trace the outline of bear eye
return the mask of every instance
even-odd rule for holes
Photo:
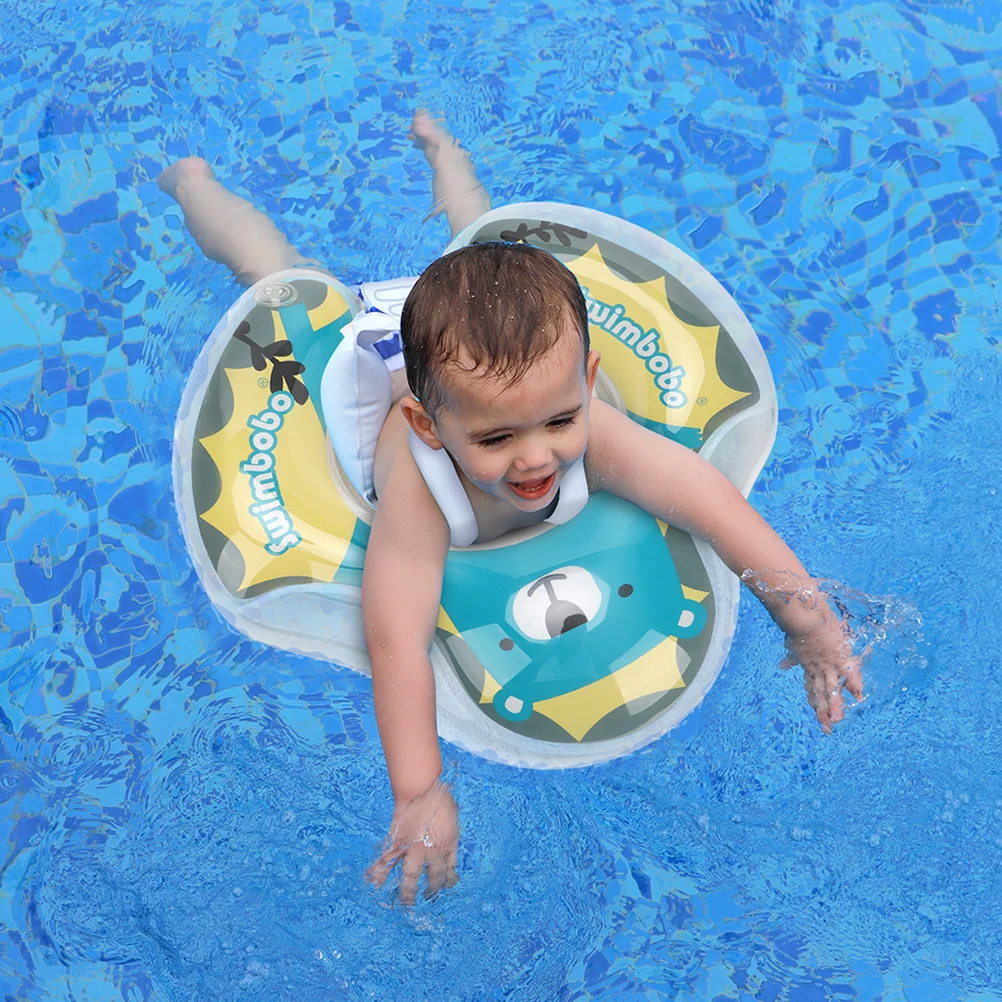
[[[618,589],[618,595],[625,598],[630,596],[633,592],[633,586],[628,583],[621,585]]]
[[[508,638],[503,638],[499,643],[499,647],[504,651],[511,651],[514,647],[514,642]]]

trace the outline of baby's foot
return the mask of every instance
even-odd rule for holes
[[[442,152],[447,151],[454,151],[458,150],[458,144],[441,122],[432,117],[428,111],[422,108],[416,111],[412,121],[411,132],[416,146],[425,154],[430,166],[434,169]]]
[[[186,157],[176,162],[163,171],[158,177],[157,182],[160,189],[175,199],[178,197],[178,188],[181,183],[198,178],[209,180],[214,179],[214,173],[210,165],[203,159],[199,157]]]
[[[425,109],[419,109],[414,115],[411,131],[415,144],[424,154],[432,170],[433,206],[426,220],[444,212],[447,216],[453,236],[490,209],[490,198],[477,178],[468,154],[451,135],[442,123],[433,118]]]

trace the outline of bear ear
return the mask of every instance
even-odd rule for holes
[[[698,602],[684,598],[680,605],[675,634],[676,638],[687,638],[699,634],[705,625],[707,618],[706,609]]]
[[[506,687],[497,692],[493,700],[494,709],[502,718],[514,722],[520,722],[526,720],[533,714],[534,704],[530,699],[525,699],[511,691],[510,687]]]

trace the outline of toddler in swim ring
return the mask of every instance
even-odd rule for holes
[[[842,687],[861,699],[860,659],[852,655],[849,635],[797,558],[722,474],[691,450],[647,430],[591,395],[600,359],[590,348],[585,300],[574,275],[547,252],[522,244],[474,244],[431,263],[411,290],[401,321],[407,369],[377,443],[373,471],[377,505],[364,567],[362,599],[376,714],[396,806],[386,847],[368,873],[380,885],[398,861],[402,867],[401,899],[413,902],[423,873],[428,895],[454,883],[459,814],[449,788],[442,783],[433,674],[428,655],[437,622],[450,527],[418,467],[408,438],[413,435],[432,451],[448,454],[474,515],[479,543],[549,518],[558,504],[561,482],[583,462],[589,491],[607,490],[711,544],[723,561],[751,587],[786,634],[790,663],[801,663],[809,700],[826,732],[842,717]],[[247,286],[278,271],[310,262],[291,246],[268,218],[218,184],[205,161],[188,157],[162,173],[159,186],[181,204],[187,226],[206,255],[226,265]],[[466,154],[431,116],[418,111],[411,128],[432,169],[437,212],[445,212],[454,236],[491,207]]]

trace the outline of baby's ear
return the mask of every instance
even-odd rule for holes
[[[586,359],[586,379],[589,396],[592,393],[596,379],[600,358],[600,353],[596,350],[590,350]]]
[[[430,447],[437,450],[444,447],[442,442],[436,434],[432,417],[428,414],[421,403],[414,396],[404,396],[399,404],[401,410],[410,427],[421,440]]]

